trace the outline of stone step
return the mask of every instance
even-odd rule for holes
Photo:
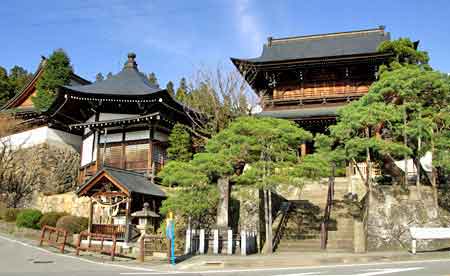
[[[283,250],[292,249],[296,249],[300,250],[310,248],[320,248],[320,243],[321,243],[320,239],[311,239],[309,240],[300,240],[294,241],[288,240],[290,241],[281,240],[277,248],[280,253],[282,249]],[[327,248],[332,249],[349,249],[353,248],[353,244],[351,240],[328,240],[327,244]]]
[[[353,252],[353,248],[333,248],[327,247],[327,249],[323,251],[320,247],[320,244],[317,245],[313,247],[311,247],[295,248],[297,247],[285,248],[281,248],[277,247],[275,252],[288,253],[292,253],[297,252],[295,253],[302,252],[321,252],[336,253]]]

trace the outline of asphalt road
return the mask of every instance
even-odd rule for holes
[[[82,276],[103,275],[112,275],[116,276],[123,275],[188,275],[192,276],[196,275],[253,276],[303,276],[332,276],[350,275],[359,276],[392,275],[415,276],[450,275],[450,260],[443,260],[404,262],[358,265],[345,265],[314,267],[290,268],[257,269],[211,270],[199,272],[191,271],[187,272],[177,271],[171,271],[165,272],[152,270],[151,268],[137,267],[131,267],[99,263],[66,255],[55,254],[46,250],[17,241],[12,240],[8,237],[0,236],[0,276],[9,275],[39,276],[66,275]]]

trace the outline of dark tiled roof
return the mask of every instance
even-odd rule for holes
[[[319,107],[309,108],[289,109],[285,110],[267,111],[263,111],[255,115],[258,116],[264,116],[277,118],[290,119],[304,119],[316,117],[329,116],[337,116],[337,111],[341,106],[330,106],[328,107]]]
[[[77,193],[79,192],[90,183],[90,181],[99,175],[104,172],[114,179],[122,185],[130,192],[156,196],[161,197],[166,197],[165,192],[155,184],[153,183],[143,174],[121,169],[109,167],[105,167],[98,172],[92,177],[85,182],[77,191]]]
[[[139,71],[134,60],[135,56],[134,54],[129,54],[128,59],[122,71],[112,77],[89,85],[71,86],[64,86],[66,89],[77,92],[90,94],[111,95],[138,96],[154,93],[165,90],[156,85],[150,84],[146,76]]]
[[[384,28],[348,32],[324,34],[320,35],[303,36],[273,39],[269,38],[268,43],[264,45],[262,54],[259,58],[245,59],[245,61],[254,62],[270,62],[286,60],[296,60],[318,58],[368,54],[377,52],[377,48],[383,41],[390,40],[390,34],[384,31]]]

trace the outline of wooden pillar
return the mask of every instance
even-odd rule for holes
[[[149,177],[153,180],[154,176],[153,163],[153,149],[154,131],[154,127],[152,123],[149,128],[149,141],[148,156],[147,173]]]
[[[131,196],[133,196],[130,194],[127,199],[126,204],[126,214],[125,223],[126,229],[125,238],[125,242],[128,242],[129,240],[130,233],[129,233],[131,221],[130,217],[131,211],[131,206],[132,200]]]
[[[90,198],[89,205],[89,209],[88,226],[88,233],[91,233],[92,232],[93,216],[93,203],[92,198]]]
[[[103,147],[102,162],[102,168],[104,167],[105,163],[106,152],[107,136],[107,128],[105,128],[104,131],[104,136]]]
[[[121,159],[120,166],[122,169],[126,169],[126,156],[125,145],[126,135],[125,128],[123,128],[122,133],[121,153]]]
[[[98,171],[100,167],[100,160],[99,162],[100,156],[100,132],[99,130],[95,130],[94,135],[94,140],[96,144],[96,148],[95,146],[96,152],[95,171],[94,173],[98,172]]]
[[[307,156],[306,155],[307,151],[305,150],[307,150],[306,145],[306,143],[302,143],[300,146],[300,153],[301,157]]]

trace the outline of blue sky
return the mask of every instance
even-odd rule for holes
[[[76,73],[93,81],[97,72],[119,72],[129,51],[136,52],[140,70],[147,72],[154,71],[163,86],[169,79],[177,82],[182,76],[190,77],[198,68],[222,66],[230,67],[229,57],[255,57],[260,55],[262,47],[268,36],[278,37],[364,29],[385,25],[393,37],[409,37],[414,40],[421,40],[421,48],[430,52],[432,66],[444,72],[450,72],[449,46],[450,42],[450,1],[442,0],[427,1],[419,0],[346,1],[278,0],[261,1],[253,0],[213,0],[209,1],[129,0],[83,1],[75,0],[48,1],[3,0],[0,7],[0,27],[2,35],[0,46],[0,65],[9,69],[16,64],[34,72],[41,55],[49,55],[55,48],[63,48],[68,52]]]

